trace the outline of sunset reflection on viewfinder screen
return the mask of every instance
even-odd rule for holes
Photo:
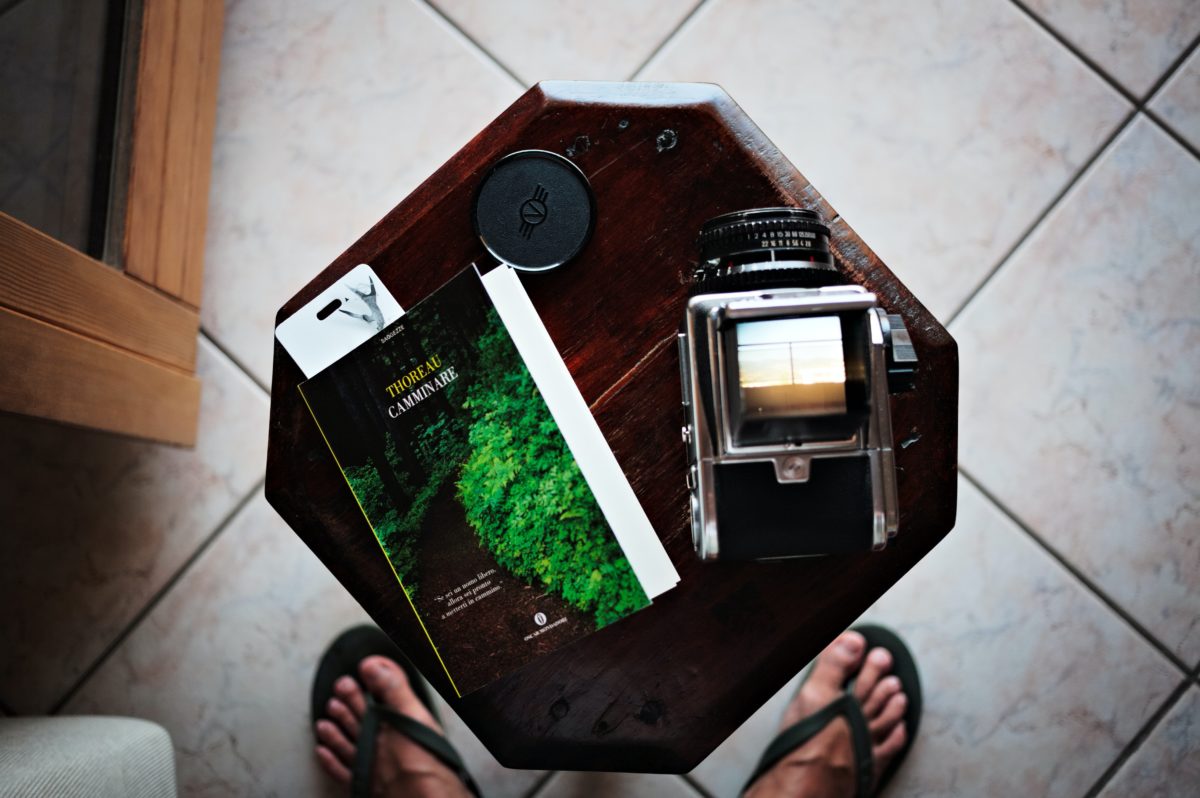
[[[841,324],[836,316],[814,316],[739,323],[736,328],[738,373],[743,411],[747,417],[768,418],[827,415],[846,412],[844,361]]]

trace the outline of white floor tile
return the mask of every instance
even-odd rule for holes
[[[1185,661],[1200,660],[1200,493],[1200,371],[1194,362],[1200,339],[1200,163],[1149,120],[1140,119],[1129,128],[953,325],[962,363],[960,455],[963,467]]]

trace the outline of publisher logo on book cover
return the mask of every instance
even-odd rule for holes
[[[547,617],[543,612],[539,612],[535,614],[534,619],[535,623],[540,627],[545,625],[547,621]]]

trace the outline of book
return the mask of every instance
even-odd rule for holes
[[[457,695],[465,695],[543,655],[640,610],[678,582],[678,576],[515,273],[503,265],[481,276],[474,267],[465,269],[386,328],[300,386],[301,393]]]

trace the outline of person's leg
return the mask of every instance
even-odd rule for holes
[[[432,798],[469,796],[469,792],[453,771],[422,747],[385,724],[380,724],[370,790],[374,796],[425,796]],[[344,675],[334,685],[335,696],[326,705],[326,717],[316,722],[317,745],[316,754],[323,768],[336,780],[349,786],[356,749],[355,744],[367,704],[365,696],[355,679]],[[363,683],[379,703],[442,733],[440,725],[414,693],[403,670],[393,660],[380,656],[371,656],[362,661],[359,671]]]
[[[781,727],[787,728],[827,705],[841,694],[846,681],[857,674],[854,692],[860,701],[870,729],[876,780],[904,745],[906,732],[902,721],[908,702],[896,677],[888,674],[892,665],[891,654],[880,647],[866,653],[863,636],[855,632],[845,632],[818,656],[812,672],[785,711]],[[852,796],[855,790],[853,753],[849,726],[843,718],[837,718],[803,745],[784,758],[752,785],[746,794],[747,798],[774,796],[825,798]]]

